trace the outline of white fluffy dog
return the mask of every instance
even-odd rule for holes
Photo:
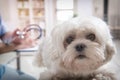
[[[39,65],[43,65],[47,67],[48,69],[44,72],[40,74],[40,80],[114,80],[114,79],[109,73],[105,73],[99,72],[99,69],[110,60],[115,52],[114,44],[113,43],[110,33],[109,28],[104,21],[95,17],[90,17],[82,18],[78,17],[80,18],[75,18],[58,25],[52,30],[51,36],[45,38],[43,45],[39,50],[39,52],[37,56],[37,63],[38,61]]]

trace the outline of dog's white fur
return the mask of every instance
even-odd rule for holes
[[[105,64],[110,60],[111,60],[112,56],[115,52],[114,44],[113,43],[109,28],[107,24],[103,21],[102,20],[95,17],[83,17],[85,18],[79,17],[80,18],[75,18],[58,25],[52,30],[51,36],[45,38],[44,43],[43,41],[42,47],[40,47],[37,57],[37,62],[41,65],[47,66],[48,70],[42,73],[41,72],[40,80],[51,80],[55,76],[64,77],[68,76],[72,77],[77,76],[86,76],[92,73],[97,71],[101,66]],[[65,48],[64,43],[65,39],[70,35],[75,35],[75,39],[68,45]],[[86,47],[84,51],[82,52],[78,52],[75,50],[75,46],[78,44],[84,44]],[[91,33],[95,34],[96,38],[93,42],[85,37],[89,34]],[[83,54],[87,57],[82,59],[78,57],[80,55],[78,54]]]

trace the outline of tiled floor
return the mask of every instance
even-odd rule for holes
[[[33,60],[34,56],[22,56],[21,59],[21,71],[22,71],[28,74],[33,76],[34,77],[38,78],[40,72],[44,70],[43,68],[40,69],[34,66],[33,64]],[[119,80],[120,80],[120,48],[119,50],[120,46],[120,40],[115,40],[116,48],[117,48],[117,52],[113,58],[110,64],[109,65],[109,70],[114,72],[117,74],[115,74],[118,79]],[[0,63],[6,63],[16,55],[15,52],[11,52],[8,54],[0,55]],[[10,66],[14,68],[16,68],[16,61],[15,60],[11,63],[7,65]],[[29,53],[30,55],[34,55],[36,53]],[[23,55],[27,53],[22,53]]]
[[[39,73],[45,69],[43,68],[39,68],[33,65],[33,63],[35,52],[30,53],[32,52],[25,52],[23,53],[22,51],[21,55],[22,53],[21,59],[20,57],[21,61],[21,64],[20,62],[21,66],[21,71],[30,75],[36,78],[40,77],[39,76]],[[11,67],[16,69],[16,59],[12,60],[15,56],[16,58],[16,52],[11,52],[1,55],[0,56],[0,64],[4,64]],[[11,60],[13,61],[11,62],[9,63],[11,64],[6,64]]]

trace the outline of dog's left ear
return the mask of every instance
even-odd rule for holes
[[[111,59],[114,53],[115,54],[116,53],[116,49],[114,44],[112,40],[109,40],[106,45],[105,50],[105,55],[106,57],[105,62],[108,62],[110,59],[111,61]]]

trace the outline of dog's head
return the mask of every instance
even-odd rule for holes
[[[101,20],[97,18],[93,17],[89,17],[87,18],[77,18],[70,20],[58,25],[53,29],[52,34],[52,41],[54,46],[60,54],[61,62],[61,66],[74,73],[80,73],[82,74],[87,73],[93,71],[97,69],[104,64],[109,61],[112,57],[112,56],[115,52],[114,44],[113,44],[110,33],[108,26]]]

